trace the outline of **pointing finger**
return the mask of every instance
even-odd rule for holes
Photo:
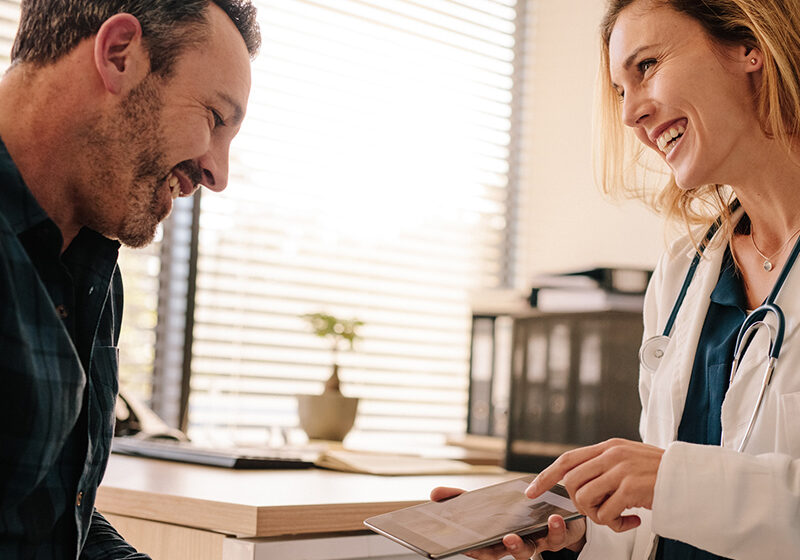
[[[551,488],[557,483],[564,478],[567,473],[577,466],[601,454],[605,448],[604,446],[606,442],[577,449],[564,453],[549,466],[540,473],[531,483],[526,490],[527,497],[532,498],[536,498]]]

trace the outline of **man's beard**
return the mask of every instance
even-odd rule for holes
[[[94,196],[90,195],[84,199],[86,211],[83,223],[108,237],[115,238],[125,245],[136,248],[145,246],[153,240],[159,223],[169,214],[169,208],[163,202],[166,175],[170,171],[162,148],[166,143],[161,130],[161,95],[156,76],[150,75],[138,86],[128,94],[115,118],[92,125],[88,141],[93,154],[91,166],[95,172],[92,178]],[[123,214],[122,219],[111,219],[108,206],[113,206]]]
[[[155,236],[158,224],[169,215],[169,208],[164,206],[162,193],[165,177],[160,176],[166,167],[165,155],[155,147],[164,143],[157,136],[153,138],[154,146],[144,147],[137,152],[135,174],[129,189],[129,211],[124,218],[117,233],[117,237],[121,243],[131,247],[138,248],[143,247],[151,243]]]
[[[135,168],[133,180],[129,187],[128,194],[129,211],[120,225],[117,237],[123,244],[136,248],[146,246],[154,239],[158,224],[169,215],[169,207],[165,207],[162,200],[165,179],[168,172],[166,157],[161,148],[166,144],[161,131],[161,97],[159,88],[150,82],[155,78],[151,75],[129,94],[123,104],[124,120],[130,127],[131,146],[135,150]]]

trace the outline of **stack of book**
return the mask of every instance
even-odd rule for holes
[[[591,269],[561,274],[540,275],[534,279],[529,301],[530,305],[543,311],[598,311],[603,310],[642,311],[644,294],[652,272],[646,269],[599,267]]]

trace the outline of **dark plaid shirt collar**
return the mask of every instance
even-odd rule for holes
[[[41,207],[25,184],[17,168],[11,158],[4,144],[0,138],[0,172],[3,176],[3,187],[0,191],[0,208],[14,233],[18,235],[50,219],[46,213]]]

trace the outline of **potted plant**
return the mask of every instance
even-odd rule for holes
[[[319,439],[341,441],[353,426],[357,410],[358,399],[344,396],[340,390],[338,353],[344,348],[352,350],[358,335],[357,331],[364,323],[355,319],[344,320],[326,313],[315,313],[302,316],[308,321],[314,333],[319,337],[328,339],[331,343],[332,363],[332,370],[321,395],[298,395],[298,414],[301,426],[310,439]]]

